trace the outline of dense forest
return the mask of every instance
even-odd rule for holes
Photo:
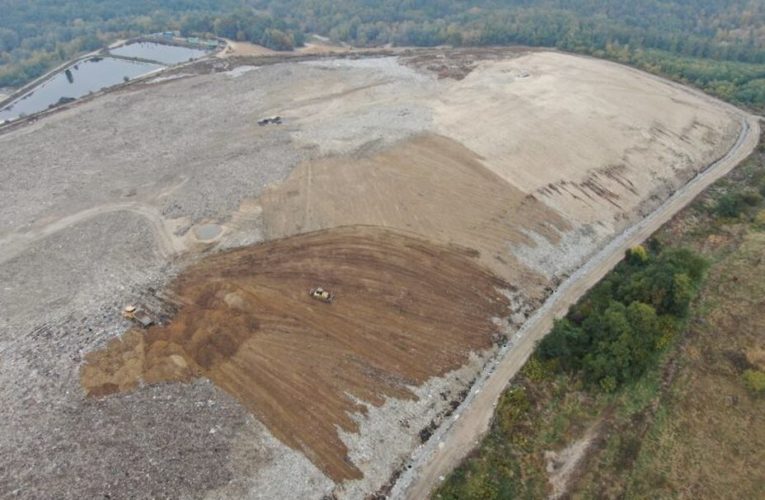
[[[609,393],[622,384],[636,380],[654,360],[656,354],[666,347],[679,329],[679,325],[687,316],[690,303],[700,285],[706,262],[686,249],[669,249],[657,255],[639,246],[629,251],[626,258],[561,319],[539,345],[537,354],[542,361],[553,360],[558,368],[568,372],[580,374],[585,382]]]
[[[275,49],[288,50],[302,43],[302,30],[299,26],[256,11],[239,0],[31,0],[0,0],[0,87],[16,87],[24,84],[74,56],[101,48],[113,40],[173,29],[181,29],[187,34],[210,34],[262,44]]]
[[[254,0],[253,5],[276,16],[294,19],[308,30],[362,45],[393,42],[402,45],[435,45],[447,43],[477,45],[517,43],[521,44],[555,46],[572,50],[605,49],[608,43],[666,50],[683,55],[753,62],[765,62],[765,27],[765,4],[758,0],[641,0],[629,2],[622,0],[477,0],[464,2],[453,0],[385,0],[381,1],[347,0],[328,2],[320,0]]]
[[[502,45],[515,44],[556,47],[563,50],[609,58],[687,82],[733,102],[758,107],[765,106],[765,2],[754,0],[494,0],[230,0],[0,0],[0,86],[19,86],[78,53],[95,49],[116,38],[177,28],[187,34],[209,34],[258,43],[278,50],[289,50],[302,44],[306,33],[315,33],[358,46],[397,45]]]

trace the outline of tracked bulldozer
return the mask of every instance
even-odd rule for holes
[[[330,304],[334,298],[334,294],[326,290],[321,287],[317,287],[310,290],[309,294],[313,299]]]

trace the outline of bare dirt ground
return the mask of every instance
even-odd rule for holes
[[[224,58],[244,56],[261,56],[278,54],[278,52],[263,46],[246,42],[238,42],[231,40],[226,40],[228,46],[224,50],[218,53],[216,57]]]
[[[97,396],[135,389],[140,382],[152,384],[206,377],[239,400],[264,423],[279,440],[306,454],[324,473],[337,482],[361,478],[361,472],[351,461],[336,428],[358,433],[359,425],[350,415],[366,412],[366,405],[382,406],[386,398],[409,399],[415,396],[407,387],[418,386],[434,376],[442,376],[466,363],[471,352],[486,350],[501,337],[498,324],[491,319],[507,316],[509,300],[498,290],[507,286],[475,262],[473,252],[455,247],[443,247],[380,228],[357,226],[329,230],[274,241],[208,257],[186,270],[173,286],[179,312],[168,326],[151,327],[144,333],[133,329],[120,340],[114,339],[105,350],[87,355],[81,381],[89,394]],[[330,305],[309,297],[309,289],[321,283],[337,296]]]
[[[292,55],[324,55],[336,52],[353,52],[362,53],[366,50],[335,44],[326,39],[326,41],[313,37],[310,41],[306,42],[304,46],[298,48],[291,52],[277,51],[264,46],[248,42],[242,42],[230,40],[226,40],[228,46],[216,56],[220,58],[273,56],[276,57],[288,57]]]
[[[514,333],[557,285],[626,228],[640,220],[698,172],[725,154],[735,142],[741,123],[736,111],[675,85],[612,64],[554,53],[505,50],[429,51],[390,57],[320,58],[305,62],[235,57],[182,68],[171,79],[133,85],[0,130],[0,279],[0,346],[3,368],[0,372],[0,496],[75,498],[92,497],[319,497],[330,493],[353,499],[390,488],[393,474],[410,466],[422,439],[460,417],[457,407],[476,379],[484,379],[495,351],[469,339],[485,339],[483,326],[444,346],[427,334],[434,358],[421,354],[418,365],[386,366],[393,373],[404,373],[416,384],[391,391],[385,377],[354,385],[368,409],[354,414],[338,395],[343,383],[325,371],[298,371],[278,361],[292,351],[274,341],[272,364],[285,394],[301,395],[290,381],[316,373],[326,383],[326,410],[343,429],[314,428],[323,439],[297,445],[266,409],[267,390],[242,398],[235,378],[198,378],[189,384],[151,383],[163,378],[143,379],[135,389],[94,400],[80,386],[80,372],[87,352],[101,351],[130,327],[118,314],[123,305],[138,301],[163,321],[163,333],[174,329],[172,279],[210,253],[278,237],[347,225],[378,225],[443,249],[456,244],[477,254],[476,262],[505,282],[510,312],[495,325],[508,335],[507,352],[524,354]],[[423,318],[438,322],[433,307],[441,308],[453,290],[432,286],[422,292]],[[381,275],[392,289],[417,289],[407,273]],[[373,343],[354,352],[366,361],[387,350]],[[370,311],[365,317],[370,328],[387,325],[391,317]],[[410,317],[411,332],[400,322],[402,343],[424,324]],[[281,115],[282,125],[258,126],[260,117]],[[221,229],[210,238],[200,236],[210,224]],[[443,66],[460,68],[459,75],[441,71]],[[271,335],[285,326],[269,322]],[[273,282],[275,293],[286,293],[285,287]],[[618,251],[600,266],[609,267]],[[328,347],[315,339],[314,350]]]
[[[502,61],[481,64],[449,92],[441,94],[435,107],[435,121],[442,134],[453,138],[482,157],[484,165],[524,193],[529,193],[574,221],[574,233],[585,237],[558,246],[564,249],[555,262],[538,260],[526,254],[521,245],[516,252],[531,267],[541,272],[558,266],[557,274],[564,273],[567,263],[582,258],[581,250],[594,250],[594,243],[624,226],[622,215],[650,209],[645,200],[662,199],[706,165],[703,158],[718,158],[727,150],[740,125],[706,103],[706,99],[641,73],[625,72],[623,67],[590,59],[572,59],[556,53],[533,53]],[[658,116],[654,111],[671,105],[674,112]],[[503,106],[496,104],[502,98]]]
[[[530,296],[540,296],[547,280],[518,263],[516,258],[507,252],[508,244],[536,245],[526,234],[534,233],[546,238],[550,245],[557,245],[561,232],[570,229],[568,222],[556,211],[508,184],[483,166],[478,156],[451,139],[430,134],[421,134],[390,149],[362,157],[333,158],[304,164],[297,168],[286,181],[268,191],[261,199],[265,238],[276,238],[324,228],[354,224],[374,225],[412,232],[434,241],[457,244],[477,250],[484,265]],[[482,198],[482,204],[473,203]]]
[[[552,492],[550,499],[555,500],[562,498],[567,491],[571,479],[575,477],[577,470],[582,464],[590,447],[598,433],[598,424],[595,424],[585,432],[583,436],[565,448],[559,451],[549,451],[545,453],[545,459],[547,462],[547,470],[549,477],[549,481],[552,487]]]

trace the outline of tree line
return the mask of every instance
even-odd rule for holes
[[[377,46],[385,44],[422,46],[449,45],[457,46],[520,45],[545,46],[612,59],[693,84],[726,100],[755,107],[765,107],[765,2],[758,0],[505,0],[207,0],[130,0],[0,0],[0,86],[18,86],[77,54],[97,48],[114,39],[166,30],[180,30],[185,34],[211,34],[237,40],[254,42],[278,50],[289,50],[302,44],[307,33],[315,33],[358,46]]]
[[[168,30],[181,30],[187,35],[214,35],[257,43],[279,50],[289,50],[303,42],[303,32],[299,26],[263,13],[258,13],[241,0],[107,0],[0,0],[0,87],[18,87],[43,74],[52,68],[80,54],[99,49],[115,40]]]

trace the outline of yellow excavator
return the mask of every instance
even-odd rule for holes
[[[122,316],[126,319],[134,321],[145,328],[151,326],[154,322],[152,318],[146,312],[134,305],[128,305],[123,308],[122,312]]]

